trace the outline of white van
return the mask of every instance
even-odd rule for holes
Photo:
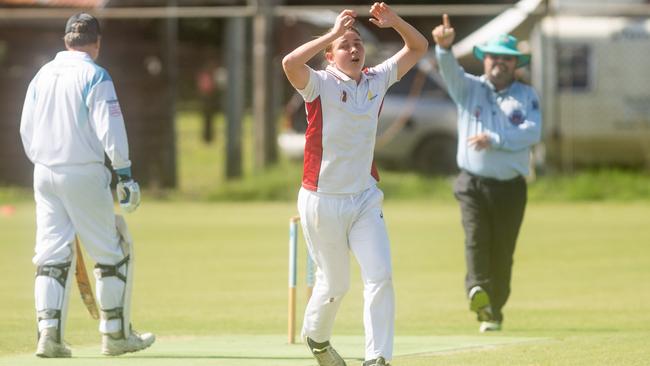
[[[534,57],[532,64],[532,83],[541,96],[544,125],[544,140],[547,165],[567,170],[580,166],[602,166],[611,165],[641,167],[650,167],[650,22],[649,18],[552,16],[543,18],[531,35],[530,43]]]

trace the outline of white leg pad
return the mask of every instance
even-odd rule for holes
[[[135,261],[133,246],[133,241],[124,218],[120,215],[116,215],[116,225],[120,238],[120,244],[124,253],[130,257],[129,261],[127,264],[127,273],[124,294],[124,304],[123,315],[122,330],[125,338],[129,337],[131,329],[131,301],[134,275]]]
[[[120,245],[125,259],[114,265],[108,265],[100,264],[96,265],[94,273],[97,280],[97,295],[101,310],[100,332],[105,333],[113,333],[121,331],[125,338],[129,336],[131,328],[131,313],[130,309],[134,267],[133,242],[125,222],[122,216],[116,214],[116,225],[120,238]]]
[[[69,298],[76,266],[76,252],[72,248],[72,254],[69,263],[52,265],[45,265],[37,267],[37,273],[35,281],[35,299],[39,334],[44,328],[57,328],[58,336],[59,341],[63,340],[66,326]]]

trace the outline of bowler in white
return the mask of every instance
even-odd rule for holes
[[[388,365],[393,355],[394,317],[394,296],[389,241],[382,211],[383,193],[377,186],[379,176],[373,162],[373,155],[379,115],[386,90],[416,64],[426,51],[428,44],[425,38],[384,3],[374,3],[370,9],[370,22],[381,28],[393,28],[403,38],[404,46],[397,53],[377,66],[366,68],[364,43],[354,24],[357,20],[357,13],[351,10],[343,10],[338,16],[332,29],[323,35],[295,49],[283,59],[283,67],[289,81],[305,100],[308,122],[304,160],[303,180],[298,199],[298,209],[309,252],[317,267],[315,286],[305,312],[302,335],[320,366],[342,366],[346,363],[330,344],[335,317],[350,284],[349,252],[353,254],[360,266],[364,284],[365,366]],[[305,64],[323,50],[328,64],[325,70],[316,71]]]

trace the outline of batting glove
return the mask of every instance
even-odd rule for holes
[[[127,213],[130,213],[136,210],[140,203],[141,198],[139,185],[136,181],[132,179],[130,172],[130,168],[126,168],[124,169],[120,169],[116,171],[118,176],[118,182],[116,188],[117,195],[120,206],[123,211]]]

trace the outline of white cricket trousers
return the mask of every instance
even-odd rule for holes
[[[364,287],[364,321],[366,348],[365,359],[369,360],[382,356],[388,360],[392,360],[394,329],[394,297],[390,251],[390,246],[382,211],[383,192],[374,186],[357,194],[347,195],[318,193],[301,188],[298,199],[298,207],[301,223],[309,252],[317,267],[315,283],[312,296],[308,303],[304,317],[302,334],[317,342],[324,342],[330,340],[336,315],[343,297],[349,289],[350,281],[350,266],[349,253],[352,252],[360,266]]]
[[[34,170],[34,190],[36,206],[36,241],[33,262],[36,266],[60,264],[70,261],[73,256],[74,235],[78,235],[88,254],[97,263],[114,265],[124,258],[119,242],[119,235],[116,228],[112,195],[110,189],[111,175],[107,168],[100,164],[94,164],[48,167],[36,163]],[[35,282],[35,303],[37,312],[46,309],[62,309],[64,298],[64,290],[54,278],[45,276],[37,276]],[[116,277],[96,278],[96,294],[98,303],[102,309],[111,309],[123,306],[124,283]],[[101,319],[99,329],[104,333],[121,331],[120,319],[116,319],[108,321]],[[39,321],[39,331],[44,328],[58,326],[56,319],[48,319]],[[70,288],[73,284],[67,283],[65,287]]]

